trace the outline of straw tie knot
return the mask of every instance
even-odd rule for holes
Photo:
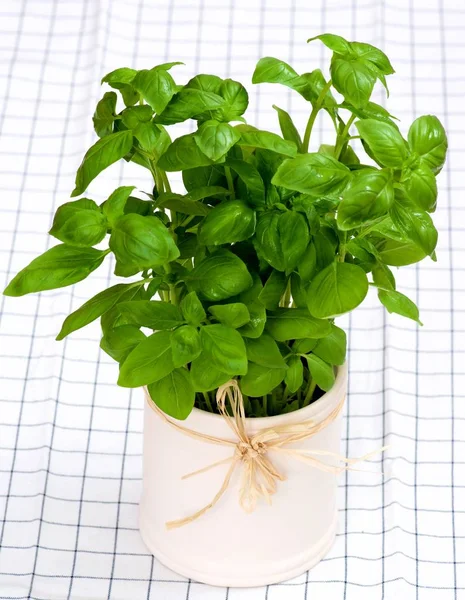
[[[238,442],[236,446],[236,456],[241,460],[254,460],[267,452],[267,447],[265,443],[258,441],[252,440],[247,442],[243,441]]]

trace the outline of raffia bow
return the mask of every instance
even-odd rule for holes
[[[327,427],[341,412],[345,398],[319,423],[312,420],[266,428],[250,436],[246,430],[246,420],[243,399],[237,380],[231,380],[218,388],[216,399],[219,411],[234,434],[235,441],[209,436],[184,427],[168,418],[147,395],[147,399],[151,408],[167,423],[179,431],[193,438],[220,445],[229,446],[234,450],[232,456],[185,475],[182,480],[198,475],[218,466],[231,463],[219,490],[210,503],[188,517],[167,522],[166,527],[171,529],[183,526],[197,519],[214,507],[228,488],[236,467],[242,464],[241,481],[239,495],[239,503],[246,512],[253,512],[257,502],[261,497],[271,505],[271,496],[276,493],[278,481],[283,481],[287,478],[275,468],[268,455],[270,451],[288,455],[323,471],[337,475],[346,470],[355,470],[352,466],[386,450],[388,445],[358,458],[351,459],[330,451],[287,448],[285,446],[310,438]],[[331,464],[318,459],[323,456],[333,459],[336,464]],[[228,414],[226,403],[228,398],[232,415]]]

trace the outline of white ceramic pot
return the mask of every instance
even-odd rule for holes
[[[176,529],[167,530],[165,522],[189,516],[209,503],[221,487],[229,465],[225,464],[184,480],[182,476],[231,456],[231,447],[211,444],[188,436],[169,425],[146,403],[145,408],[143,490],[140,508],[140,530],[144,541],[152,554],[166,566],[176,572],[197,581],[220,586],[240,587],[259,586],[283,581],[299,575],[312,567],[326,555],[334,542],[337,526],[337,476],[320,470],[290,456],[271,452],[269,458],[287,480],[277,483],[277,492],[272,498],[272,506],[260,500],[253,513],[246,513],[239,505],[239,464],[228,489],[214,507],[196,520]],[[333,388],[310,406],[288,414],[264,418],[247,419],[247,431],[251,433],[273,426],[300,422],[310,419],[320,423],[344,399],[347,386],[347,365],[339,368]],[[223,418],[195,408],[186,421],[178,422],[184,427],[219,438],[232,439],[232,432]],[[289,446],[340,453],[341,412],[338,417],[324,429],[312,437]]]

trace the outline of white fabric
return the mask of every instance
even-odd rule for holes
[[[181,83],[198,71],[241,79],[250,90],[249,120],[263,129],[278,130],[273,104],[286,108],[303,127],[309,110],[303,100],[276,85],[251,86],[251,75],[258,57],[273,55],[288,61],[301,73],[328,64],[328,53],[318,41],[307,46],[306,39],[326,30],[385,48],[398,73],[389,78],[391,93],[388,106],[405,132],[416,115],[436,113],[448,130],[451,150],[446,168],[439,178],[439,206],[435,216],[440,233],[437,264],[431,261],[398,271],[398,288],[419,303],[424,328],[384,312],[373,293],[344,324],[350,328],[350,391],[342,446],[349,456],[361,455],[386,443],[393,444],[386,457],[378,460],[387,476],[351,473],[340,480],[340,534],[328,557],[309,573],[285,584],[250,590],[226,590],[189,582],[164,568],[148,554],[137,531],[137,507],[141,485],[142,393],[116,387],[117,366],[98,348],[98,325],[79,331],[62,343],[53,340],[65,315],[111,281],[111,265],[108,261],[87,281],[71,288],[18,299],[2,298],[0,438],[0,517],[4,517],[0,569],[0,598],[174,600],[293,600],[332,598],[351,600],[433,599],[450,600],[465,598],[465,348],[464,223],[465,5],[457,0],[206,0],[195,2],[184,0],[21,0],[0,3],[0,93],[3,99],[0,119],[1,285],[52,242],[46,235],[55,207],[69,199],[76,168],[93,138],[91,114],[100,95],[99,78],[120,65],[143,68],[167,61],[185,61],[172,72]],[[149,176],[138,166],[113,166],[92,185],[87,195],[101,202],[119,182],[150,190]],[[324,121],[312,145],[332,140],[331,130]]]

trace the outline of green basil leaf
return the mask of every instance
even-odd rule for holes
[[[207,257],[196,266],[186,279],[186,282],[190,291],[194,291],[208,300],[215,301],[226,299],[242,292],[252,286],[252,278],[244,262],[235,255],[228,251],[224,250],[220,250]]]
[[[291,116],[287,112],[273,104],[273,108],[277,111],[278,115],[279,123],[282,134],[284,139],[293,142],[297,147],[298,152],[302,152],[302,140],[298,131],[295,125],[292,120]]]
[[[129,68],[119,68],[107,74],[101,81],[103,83],[108,83],[111,87],[120,91],[126,106],[131,106],[135,104],[139,101],[140,96],[134,89],[131,84],[132,81],[137,74],[136,70]]]
[[[248,239],[254,234],[256,222],[256,212],[239,199],[222,203],[215,207],[206,217],[201,224],[198,231],[199,243],[209,246],[242,241]]]
[[[308,309],[313,316],[322,319],[331,318],[353,310],[363,301],[368,291],[368,279],[362,268],[357,265],[335,261],[318,274],[317,274],[310,284],[307,299]],[[310,334],[305,337],[317,337]]]
[[[403,236],[417,245],[428,255],[432,254],[437,244],[438,233],[429,214],[415,207],[407,206],[402,195],[398,194],[396,197],[396,201],[390,211],[390,215],[395,226],[399,230]]]
[[[295,158],[284,161],[278,169],[272,180],[272,184],[313,196],[332,195],[337,195],[342,192],[348,183],[351,177],[350,170],[334,158],[320,153],[310,153],[308,154],[300,155]]]
[[[148,385],[148,390],[151,398],[162,411],[173,418],[180,420],[186,419],[191,412],[195,401],[195,392],[189,371],[185,369],[179,368],[173,371],[161,379]]]
[[[193,326],[197,326],[206,319],[206,314],[201,302],[198,298],[196,292],[190,292],[182,299],[180,303],[180,307],[183,316],[186,321]]]
[[[201,124],[197,132],[194,137],[195,141],[202,152],[213,161],[217,161],[227,154],[231,147],[240,139],[240,135],[236,129],[227,123],[220,122],[215,120],[208,120]]]
[[[306,354],[312,351],[320,341],[319,339],[307,338],[301,338],[303,339],[296,340],[293,344],[291,349],[293,353],[298,354]],[[324,339],[326,338],[321,338]]]
[[[122,302],[118,304],[118,311],[126,323],[149,328],[155,330],[167,330],[182,325],[184,321],[181,312],[178,307],[167,302],[148,300],[138,300],[136,301]]]
[[[310,239],[308,227],[304,216],[298,212],[288,211],[283,213],[271,212],[262,213],[258,220],[254,242],[259,255],[278,271],[290,271],[294,269],[308,246]]]
[[[385,265],[383,263],[377,262],[372,271],[373,281],[375,285],[386,290],[396,290],[396,284],[394,276],[391,270]]]
[[[249,100],[247,91],[241,83],[228,78],[223,81],[219,87],[218,94],[223,98],[224,102],[222,106],[218,109],[211,111],[211,117],[220,121],[234,121],[240,119],[241,115],[247,110]]]
[[[188,169],[183,171],[182,176],[184,186],[189,193],[194,192],[196,189],[204,187],[216,186],[227,187],[227,181],[224,172],[224,168],[220,165],[211,165],[207,166]]]
[[[294,393],[302,386],[303,382],[303,365],[300,357],[296,356],[291,356],[288,360],[288,368],[285,376],[284,381],[289,390],[290,393]]]
[[[149,384],[161,379],[170,373],[174,368],[171,347],[171,331],[161,331],[152,334],[136,346],[128,356],[120,368],[118,384],[123,387],[137,387]]]
[[[313,349],[313,354],[317,356],[326,362],[332,365],[340,365],[344,364],[346,357],[347,345],[346,332],[332,323],[330,334],[318,341],[316,345]]]
[[[247,374],[240,379],[240,385],[242,393],[248,396],[257,397],[268,394],[282,382],[286,374],[286,369],[272,368],[254,363],[249,363]]]
[[[152,108],[158,114],[162,113],[172,98],[176,91],[176,85],[172,77],[166,70],[155,68],[148,70],[140,70],[132,80],[131,83],[135,90],[139,92],[142,97]]]
[[[267,318],[266,329],[276,341],[285,341],[302,338],[323,338],[331,332],[330,322],[316,318],[310,314],[308,310],[303,308],[281,308],[269,313]]]
[[[122,363],[137,345],[147,338],[145,335],[140,329],[133,325],[123,325],[107,331],[101,340],[100,344],[100,348],[106,352],[111,357],[118,362]]]
[[[112,230],[109,244],[116,257],[123,265],[134,266],[138,271],[155,266],[160,266],[174,260],[180,255],[173,239],[167,229],[158,218],[150,216],[146,217],[136,214],[127,214],[117,220]]]
[[[121,114],[121,119],[124,125],[129,129],[136,129],[140,123],[146,123],[151,121],[153,116],[153,109],[148,105],[137,105],[139,106],[130,107],[123,110]]]
[[[204,216],[208,215],[211,209],[206,205],[196,201],[186,199],[186,196],[169,192],[167,193],[161,194],[157,200],[157,208],[166,208],[188,215]]]
[[[222,371],[212,364],[209,356],[203,352],[192,362],[190,371],[193,384],[196,390],[203,392],[205,392],[216,389],[228,381],[235,374],[230,372],[226,373]]]
[[[236,329],[242,326],[250,321],[250,314],[245,304],[241,303],[230,303],[232,304],[218,305],[214,305],[209,308],[209,312],[221,323],[229,327]]]
[[[110,84],[114,83],[127,84],[131,83],[138,71],[130,68],[124,67],[115,70],[109,73],[102,78],[101,81],[102,84],[106,82]]]
[[[346,40],[342,37],[338,35],[325,33],[308,39],[307,42],[308,43],[317,39],[323,42],[324,45],[334,52],[343,55],[351,53],[351,43]]]
[[[356,55],[358,59],[363,61],[365,63],[369,63],[374,66],[385,75],[393,74],[395,72],[386,54],[379,49],[367,43],[359,42],[350,42],[350,52]]]
[[[219,94],[223,80],[219,77],[215,75],[204,74],[200,74],[189,80],[189,82],[183,87],[186,89],[191,89],[200,90],[217,94]]]
[[[314,354],[308,354],[306,358],[311,376],[318,386],[318,387],[324,391],[329,391],[333,386],[335,379],[333,367]]]
[[[247,358],[245,345],[241,335],[235,330],[222,324],[206,325],[200,329],[200,334],[203,350],[202,352],[211,362],[213,366],[222,371],[237,375],[245,375],[247,372]]]
[[[270,275],[258,297],[264,306],[269,310],[276,310],[279,306],[280,300],[286,289],[288,280],[284,273],[276,270],[273,270]]]
[[[408,133],[408,140],[412,150],[418,154],[426,165],[432,169],[435,174],[439,173],[445,162],[448,144],[446,133],[441,123],[438,118],[432,115],[418,117],[412,124]]]
[[[236,300],[243,303],[247,306],[250,316],[250,321],[239,329],[240,334],[244,337],[254,339],[260,337],[263,333],[266,321],[266,310],[264,306],[258,298],[263,286],[260,277],[256,274],[254,274],[252,280],[252,286],[238,295]]]
[[[121,298],[125,292],[134,287],[134,284],[117,284],[101,292],[86,302],[80,307],[66,318],[56,339],[59,341],[63,339],[71,333],[85,326],[101,316],[116,304]]]
[[[78,170],[76,175],[75,188],[71,195],[73,197],[81,194],[85,191],[92,180],[101,172],[109,166],[125,156],[131,150],[133,141],[133,136],[131,131],[128,130],[110,134],[99,140],[87,151]]]
[[[265,57],[260,59],[256,66],[252,79],[252,84],[265,83],[278,83],[294,90],[301,94],[307,100],[311,100],[312,96],[308,82],[302,77],[289,65],[283,61],[272,57]]]
[[[261,336],[255,339],[246,339],[245,341],[248,361],[268,368],[287,369],[287,366],[275,341],[270,335],[263,333]]]
[[[319,99],[323,109],[324,107],[333,118],[337,109],[337,103],[330,90],[327,90],[322,102],[320,96],[327,84],[325,77],[320,69],[316,69],[311,72],[302,74],[301,76],[308,84],[307,90],[308,98],[314,107]]]
[[[212,161],[202,152],[196,143],[194,134],[189,134],[180,137],[173,141],[158,161],[158,166],[162,169],[169,172],[179,171],[198,167],[211,165]]]
[[[118,218],[123,215],[126,204],[130,195],[135,188],[135,186],[122,186],[114,190],[107,200],[102,205],[102,212],[107,218],[111,226],[113,226]]]
[[[190,118],[197,118],[203,113],[208,112],[209,118],[212,118],[210,111],[220,108],[224,105],[224,99],[217,94],[209,91],[187,88],[185,87],[176,93],[164,110],[155,118],[155,122],[161,124],[168,125],[182,122]]]
[[[348,110],[360,119],[370,119],[382,121],[387,122],[395,126],[392,122],[393,117],[385,108],[378,104],[370,101],[362,108],[358,108],[352,105],[348,102],[344,102],[339,106]]]
[[[367,170],[359,175],[344,192],[342,201],[339,206],[337,214],[337,223],[340,230],[349,230],[357,227],[362,224],[369,222],[387,213],[393,204],[394,200],[394,190],[392,182],[392,176],[390,172],[386,170]]]
[[[386,167],[401,168],[408,155],[408,148],[406,143],[396,126],[392,123],[378,121],[374,119],[366,119],[361,121],[357,121],[355,124],[362,139],[369,147],[376,161],[381,165]]]
[[[240,132],[240,140],[236,143],[242,147],[262,148],[281,154],[292,157],[296,156],[297,152],[297,148],[295,144],[287,140],[285,140],[278,135],[267,131],[253,130],[245,130],[240,126],[236,127]]]
[[[194,360],[200,355],[202,349],[201,345],[200,336],[196,328],[190,325],[185,325],[173,331],[171,338],[173,361],[175,367],[182,367]]]
[[[61,241],[70,245],[84,247],[93,246],[102,241],[107,232],[107,221],[97,205],[93,200],[83,198],[78,200],[69,202],[62,205],[57,209],[49,234]]]
[[[405,240],[385,239],[377,247],[380,260],[387,265],[396,266],[406,266],[423,260],[427,255],[420,246],[409,240]]]
[[[402,293],[394,290],[380,290],[378,292],[378,297],[382,304],[385,306],[389,313],[395,313],[413,320],[422,326],[422,324],[419,318],[419,310],[415,303]]]
[[[418,207],[428,212],[433,212],[436,208],[436,203],[438,192],[436,179],[434,174],[428,166],[424,165],[420,165],[416,168],[412,169],[407,169],[403,172],[401,181],[406,192],[411,201]]]
[[[367,105],[368,103],[376,81],[376,76],[368,66],[357,60],[351,59],[347,59],[334,54],[330,68],[331,80],[336,90],[344,96],[345,100],[357,108],[361,108]]]
[[[263,207],[265,204],[265,186],[262,178],[258,170],[252,165],[244,161],[235,159],[228,159],[227,164],[232,169],[234,170],[247,188],[248,197],[246,198],[251,205],[258,207]]]
[[[89,274],[100,266],[108,252],[91,248],[80,248],[64,244],[60,244],[51,248],[35,259],[15,276],[3,292],[7,296],[17,296],[59,288],[74,284],[86,278]]]
[[[92,118],[95,132],[101,138],[111,134],[113,130],[113,126],[116,114],[116,110],[117,96],[115,92],[106,92],[102,98],[98,103]]]
[[[185,195],[183,199],[195,202],[196,201],[207,198],[214,197],[229,195],[231,192],[227,189],[223,187],[219,186],[203,186],[192,190]]]
[[[100,323],[103,334],[105,335],[112,329],[131,323],[120,314],[117,304],[108,310],[101,316]],[[140,300],[145,299],[146,292],[143,286],[132,287],[132,284],[129,284],[128,289],[124,292],[122,294],[118,300],[118,302],[128,302],[134,300]]]

